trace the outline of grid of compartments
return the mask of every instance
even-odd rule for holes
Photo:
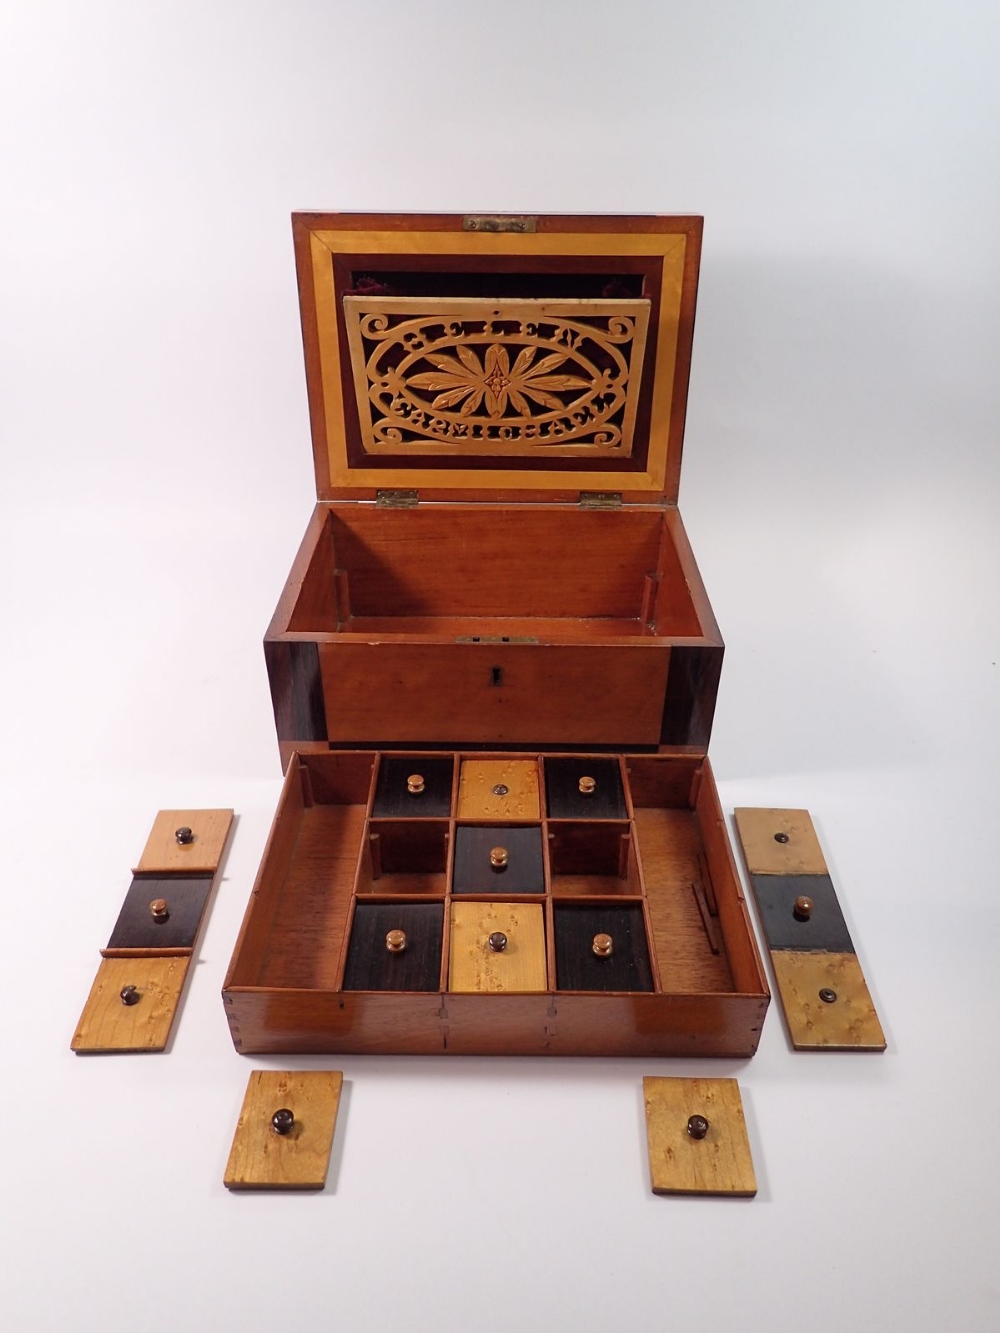
[[[297,756],[226,985],[357,993],[513,994],[767,995],[705,759],[698,756],[339,752]]]

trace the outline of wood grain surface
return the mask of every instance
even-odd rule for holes
[[[828,869],[808,810],[768,808],[737,808],[734,813],[739,837],[749,874],[780,875],[827,875]]]
[[[734,1079],[644,1077],[643,1081],[651,1184],[654,1194],[692,1194],[752,1197],[758,1192],[738,1082]],[[705,1138],[695,1139],[688,1132],[689,1118],[698,1114],[710,1122]]]
[[[538,820],[541,814],[540,805],[538,764],[536,760],[512,759],[477,759],[465,758],[461,761],[457,817],[465,819],[484,819]],[[508,790],[506,794],[496,794],[493,789],[498,786],[506,786]]]
[[[780,1003],[793,1047],[798,1050],[833,1049],[885,1051],[886,1040],[857,956],[852,953],[818,953],[776,949],[770,954]],[[837,998],[831,1003],[824,1002],[819,995],[820,990],[831,990]]]
[[[255,1069],[250,1076],[224,1176],[224,1185],[231,1190],[321,1190],[326,1182],[343,1081],[341,1071],[287,1072]],[[292,1110],[295,1119],[290,1134],[276,1134],[270,1119],[278,1109]]]
[[[547,987],[543,909],[540,904],[491,902],[452,903],[449,963],[449,990],[455,992],[515,994],[545,991]],[[507,938],[507,946],[500,952],[491,951],[487,939],[495,932],[503,933]]]
[[[71,1043],[71,1048],[78,1053],[157,1052],[166,1049],[190,963],[190,956],[103,958]],[[130,1006],[122,1003],[121,992],[126,986],[136,986],[139,1000]]]
[[[214,873],[221,862],[235,813],[230,809],[210,809],[206,810],[163,810],[158,813],[135,873]],[[185,826],[190,827],[194,836],[192,843],[178,844],[175,830]]]

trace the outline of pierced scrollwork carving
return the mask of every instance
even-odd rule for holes
[[[363,444],[368,453],[495,455],[499,457],[608,455],[627,458],[631,450],[649,315],[648,299],[490,302],[475,298],[432,299],[348,296],[344,303]]]

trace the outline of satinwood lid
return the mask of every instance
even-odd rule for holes
[[[703,219],[691,216],[651,217],[315,214],[298,212],[293,218],[318,498],[369,499],[394,490],[417,491],[422,499],[576,500],[587,495],[620,495],[625,502],[677,501]]]

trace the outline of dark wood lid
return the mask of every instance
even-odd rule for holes
[[[318,497],[322,500],[375,498],[379,491],[415,490],[428,499],[576,500],[582,493],[620,493],[626,502],[677,501],[703,220],[697,217],[383,215],[298,213],[293,218]]]

